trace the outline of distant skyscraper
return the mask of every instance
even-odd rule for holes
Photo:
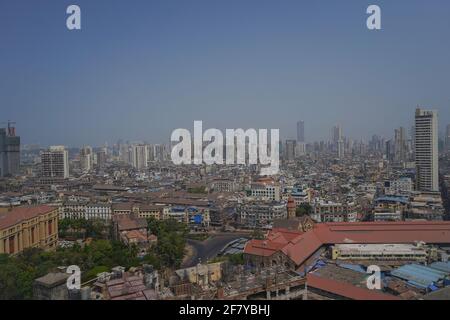
[[[335,144],[340,140],[342,139],[342,129],[340,125],[337,125],[333,127],[332,132],[332,140]]]
[[[297,142],[301,142],[304,143],[305,141],[304,125],[304,121],[298,121],[297,124]]]
[[[386,147],[385,152],[386,160],[391,161],[393,161],[394,157],[393,145],[392,140],[387,140],[385,144]]]
[[[342,134],[342,129],[340,125],[337,125],[333,127],[332,132],[332,138],[334,146],[334,149],[337,154],[338,158],[341,159],[344,157],[345,149],[345,145],[344,140]]]
[[[338,157],[339,159],[343,159],[345,155],[345,144],[343,139],[340,139],[337,143],[337,147]]]
[[[450,124],[448,124],[446,128],[446,133],[445,138],[446,144],[445,142],[446,146],[446,151],[450,151]]]
[[[11,124],[13,123],[8,123],[8,128],[0,128],[0,177],[17,174],[19,172],[20,164],[20,137],[15,135],[15,128]]]
[[[103,148],[97,152],[97,167],[99,168],[103,168],[105,166],[107,158],[107,148],[105,147]]]
[[[285,160],[288,161],[292,161],[295,159],[296,141],[297,140],[286,140],[285,149]]]
[[[438,116],[436,111],[424,110],[417,108],[415,115],[415,153],[416,175],[416,189],[422,191],[439,191],[438,176]]]
[[[93,164],[94,160],[92,147],[88,146],[84,146],[80,151],[80,166],[82,171],[84,172],[88,172],[93,169]]]
[[[148,146],[146,145],[133,145],[131,149],[131,159],[132,165],[135,169],[140,170],[141,170],[147,167],[148,161]]]
[[[64,146],[51,146],[48,151],[41,152],[41,176],[44,178],[54,178],[65,179],[69,178],[69,169],[68,152]]]
[[[415,150],[415,126],[412,126],[410,130],[410,140],[409,151],[410,155],[409,159],[413,159],[416,157],[414,156]]]
[[[406,159],[406,151],[407,147],[406,142],[406,132],[405,128],[401,127],[397,129],[395,129],[395,138],[394,136],[395,142],[395,161],[399,161],[398,162],[407,160]]]
[[[163,162],[165,159],[165,149],[164,145],[160,144],[157,144],[153,146],[153,150],[154,160],[158,162]],[[193,153],[192,154],[193,156]]]

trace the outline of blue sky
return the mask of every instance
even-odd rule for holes
[[[448,0],[345,1],[255,0],[128,0],[42,0],[38,1],[0,0],[0,121],[15,120],[23,143],[60,144],[75,146],[86,144],[97,145],[122,139],[167,142],[174,128],[193,128],[193,120],[203,120],[205,128],[279,128],[283,138],[295,137],[296,120],[305,120],[306,140],[328,139],[332,125],[340,123],[346,136],[367,138],[374,134],[391,137],[396,126],[412,126],[415,106],[420,105],[439,110],[441,132],[450,119],[450,4]],[[82,31],[66,30],[66,7],[77,3],[82,9]],[[369,31],[366,27],[366,8],[372,3],[382,8],[382,31]]]

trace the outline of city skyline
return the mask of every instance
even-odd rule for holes
[[[91,2],[81,0],[76,3],[82,8],[83,26],[80,32],[69,32],[65,26],[67,1],[41,1],[38,6],[24,1],[6,2],[0,13],[0,34],[8,48],[0,53],[2,71],[0,105],[4,106],[1,121],[15,120],[24,144],[83,146],[112,143],[120,139],[132,141],[143,140],[152,143],[167,143],[173,129],[188,127],[195,120],[202,120],[209,128],[279,128],[282,139],[296,139],[296,119],[304,120],[306,141],[329,140],[329,130],[336,123],[340,124],[346,137],[369,140],[373,134],[391,137],[393,128],[403,127],[408,128],[414,123],[413,112],[416,106],[439,110],[439,131],[443,132],[450,121],[449,99],[446,84],[450,71],[449,44],[441,39],[448,38],[449,22],[445,10],[450,4],[444,1],[435,1],[440,6],[431,6],[421,1],[378,2],[382,9],[383,27],[379,32],[369,32],[365,26],[367,1],[348,1],[341,3],[304,3],[285,1],[280,5],[270,1],[226,2],[162,3],[137,1],[131,7],[122,1],[101,1]]]
[[[414,135],[411,131],[415,124],[414,120],[406,126],[392,127],[389,132],[385,135],[375,132],[357,137],[346,134],[346,128],[339,124],[334,124],[327,129],[328,133],[323,134],[319,139],[307,139],[308,128],[308,124],[305,125],[303,120],[297,121],[290,130],[294,133],[286,136],[280,129],[280,137],[281,141],[293,140],[304,143],[305,145],[324,142],[327,143],[335,143],[335,130],[339,129],[341,138],[353,142],[362,142],[366,144],[370,143],[374,138],[386,140],[395,140],[398,130],[408,130],[403,133],[405,139],[412,140]],[[111,146],[117,144],[140,145],[171,145],[170,135],[168,139],[160,140],[154,140],[144,137],[133,139],[128,139],[121,137],[115,140],[111,139],[107,139],[103,142],[95,143],[86,142],[81,144],[68,144],[60,140],[60,143],[41,143],[38,141],[34,142],[22,143],[21,145],[25,147],[39,146],[41,148],[45,148],[57,145],[63,145],[69,148],[75,148],[82,149],[85,147],[92,147],[99,148],[107,146]],[[438,133],[437,131],[438,140],[447,145],[447,137],[449,130],[450,124],[438,125]],[[438,124],[442,122],[439,116],[439,110],[421,106],[416,106],[413,110],[417,108],[427,109],[437,112],[438,118]],[[304,137],[304,141],[298,140],[299,123],[302,123],[302,133]],[[22,137],[22,141],[27,141],[26,137]],[[19,128],[19,132],[24,128]],[[191,127],[188,131],[193,131]]]

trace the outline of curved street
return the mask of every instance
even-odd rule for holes
[[[182,264],[182,268],[186,268],[194,266],[200,262],[203,263],[209,259],[213,258],[230,242],[237,239],[244,237],[248,237],[250,233],[222,233],[218,234],[214,234],[206,240],[202,241],[187,239],[187,244],[191,246],[193,250],[192,255],[186,259]]]

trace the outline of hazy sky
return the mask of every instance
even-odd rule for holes
[[[119,140],[145,140],[151,142],[167,142],[174,128],[193,128],[193,120],[204,120],[204,128],[279,128],[283,138],[295,137],[296,120],[305,120],[306,140],[328,139],[332,125],[340,122],[345,136],[369,138],[373,133],[391,137],[396,126],[412,126],[415,107],[419,104],[439,110],[440,132],[450,120],[450,0],[345,1],[257,0],[69,0],[0,0],[0,121],[15,120],[23,143],[60,144],[75,146],[86,144],[98,145]],[[77,3],[82,9],[82,31],[69,31],[66,27],[66,7]],[[382,31],[369,31],[366,27],[366,10],[369,4],[378,4],[382,10]]]

